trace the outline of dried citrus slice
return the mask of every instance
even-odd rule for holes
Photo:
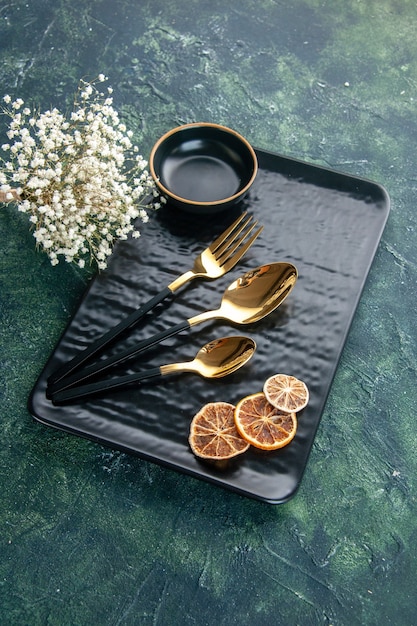
[[[236,428],[234,417],[234,405],[224,402],[213,402],[205,405],[200,410],[194,417],[190,427],[189,442],[192,450],[196,456],[207,459],[216,460],[223,460],[231,458],[244,452],[249,448],[249,444],[240,436]]]
[[[297,412],[302,410],[307,404],[309,400],[309,392],[305,383],[293,376],[282,374],[277,374],[268,378],[264,384],[263,390],[269,402],[278,409],[288,412]]]
[[[280,410],[270,404],[263,392],[259,392],[248,396],[239,401],[235,410],[235,422],[237,430],[244,439],[255,447],[265,450],[274,450],[283,447],[292,441],[295,435],[297,428],[297,418],[294,412],[288,413]]]

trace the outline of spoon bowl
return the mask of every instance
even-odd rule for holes
[[[253,339],[243,336],[231,336],[214,340],[199,350],[195,358],[190,362],[161,366],[161,375],[167,374],[180,371],[191,371],[197,373],[206,378],[220,378],[228,375],[239,369],[251,359],[256,349],[256,344]]]
[[[190,326],[213,318],[222,319],[238,324],[248,324],[256,322],[273,312],[286,298],[294,287],[298,274],[296,267],[292,264],[287,262],[277,262],[261,266],[253,270],[249,271],[232,283],[224,293],[221,303],[220,308],[215,311],[209,311],[198,315],[188,320]]]

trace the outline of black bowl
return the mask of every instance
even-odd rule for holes
[[[149,165],[151,174],[161,194],[166,197],[170,204],[190,213],[215,213],[234,205],[244,197],[255,180],[258,168],[256,155],[249,142],[236,132],[226,127],[209,123],[195,123],[174,128],[159,139],[154,146],[151,152]]]

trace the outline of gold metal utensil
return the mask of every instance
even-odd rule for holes
[[[210,245],[195,259],[193,268],[177,278],[150,300],[134,311],[127,317],[61,367],[49,377],[48,383],[53,385],[79,368],[89,359],[105,348],[123,333],[133,328],[144,316],[157,305],[187,283],[197,278],[204,279],[215,279],[221,277],[234,267],[252,245],[263,229],[263,225],[253,232],[258,222],[244,212]]]
[[[221,319],[238,324],[250,324],[258,321],[274,311],[285,299],[293,288],[298,276],[296,267],[292,263],[278,262],[261,266],[244,274],[238,279],[233,282],[225,292],[219,309],[201,313],[138,343],[135,347],[116,354],[91,366],[85,368],[74,375],[63,380],[55,387],[50,389],[50,394],[76,384],[136,357],[140,353],[164,340],[200,323],[215,319]]]
[[[52,399],[55,404],[64,404],[71,401],[87,398],[103,392],[108,392],[135,385],[139,382],[160,376],[183,372],[191,372],[196,373],[206,378],[221,378],[233,373],[247,363],[252,357],[256,349],[256,344],[253,339],[243,336],[230,336],[212,341],[199,350],[195,358],[191,361],[165,365],[142,372],[132,374],[68,389],[53,394]]]

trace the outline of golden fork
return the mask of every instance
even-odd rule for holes
[[[207,279],[213,279],[221,277],[233,268],[248,250],[263,229],[263,225],[253,232],[258,222],[245,212],[226,229],[216,240],[197,256],[192,269],[182,274],[156,295],[91,344],[62,366],[49,377],[48,384],[53,387],[60,381],[79,368],[88,360],[111,343],[123,333],[134,327],[144,316],[149,311],[188,282],[196,278]]]

